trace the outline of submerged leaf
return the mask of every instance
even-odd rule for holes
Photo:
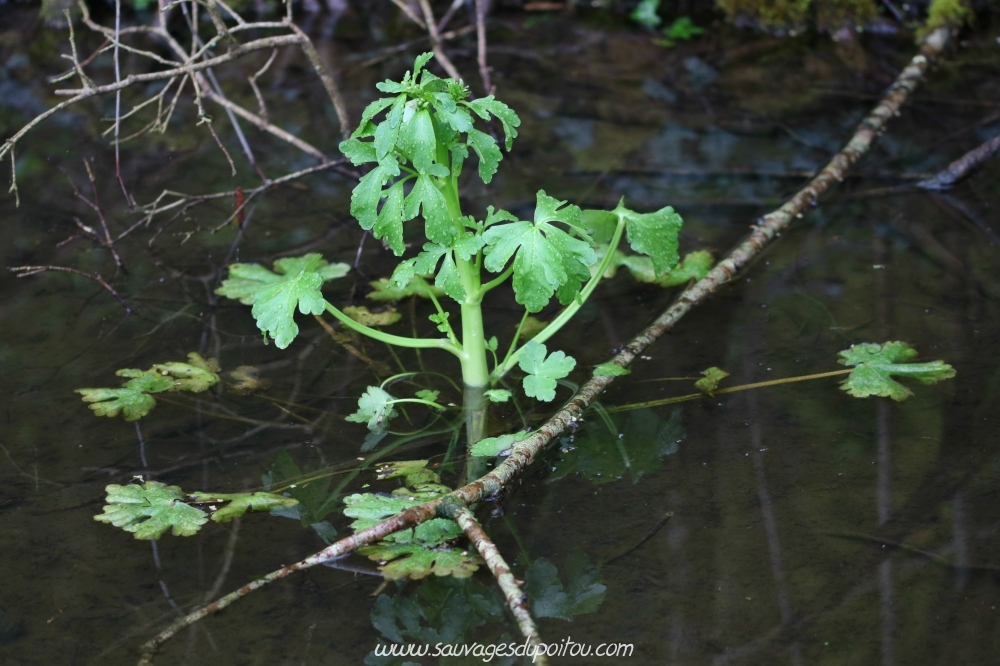
[[[372,312],[365,306],[347,306],[341,310],[352,319],[368,327],[379,327],[392,325],[400,320],[402,315],[397,312],[394,308],[390,307],[381,312]]]
[[[175,536],[189,536],[195,534],[208,519],[207,514],[183,502],[184,494],[180,488],[155,481],[148,481],[140,485],[135,484],[124,486],[113,484],[106,486],[107,496],[103,514],[94,517],[96,521],[108,523],[134,533],[136,539],[150,540],[158,538],[169,528]]]
[[[381,387],[369,386],[359,400],[358,405],[358,411],[346,417],[347,421],[362,423],[366,422],[370,431],[380,433],[386,431],[390,420],[398,414],[392,407],[392,402],[396,399]]]
[[[696,381],[695,386],[699,391],[707,395],[711,396],[717,388],[720,381],[731,374],[714,366],[702,371],[704,378]]]
[[[421,277],[414,275],[400,288],[396,284],[385,278],[369,283],[374,290],[365,297],[371,300],[382,302],[387,301],[397,301],[414,296],[430,299],[432,295],[439,296],[444,294],[443,290],[435,286],[430,285]]]
[[[561,351],[556,351],[546,357],[547,350],[545,345],[530,340],[525,346],[519,360],[519,367],[528,374],[523,380],[523,387],[526,395],[548,402],[554,399],[557,380],[566,377],[576,365],[576,361]]]
[[[506,402],[510,399],[512,395],[511,391],[504,389],[492,389],[484,392],[484,395],[492,402],[499,403]]]
[[[631,369],[622,366],[616,363],[610,361],[598,365],[594,369],[594,376],[611,376],[609,377],[624,376],[631,373]]]
[[[954,368],[940,360],[924,363],[909,363],[911,359],[917,356],[917,351],[905,342],[898,341],[881,344],[867,343],[855,345],[849,349],[839,352],[841,365],[856,366],[840,387],[853,396],[862,398],[872,396],[889,397],[897,401],[901,401],[914,394],[909,389],[893,379],[893,376],[910,378],[925,384],[933,384],[955,376]]]
[[[497,437],[492,437],[481,440],[472,446],[469,451],[471,456],[487,457],[491,457],[500,455],[509,449],[516,443],[525,440],[530,434],[526,431],[519,431],[519,432],[501,435]]]

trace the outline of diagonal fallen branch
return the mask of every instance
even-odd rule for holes
[[[878,104],[862,121],[845,147],[811,180],[781,207],[759,219],[750,235],[713,268],[707,276],[684,291],[671,306],[614,357],[611,361],[625,368],[696,305],[702,302],[728,281],[770,242],[799,218],[863,156],[920,82],[931,61],[941,53],[950,38],[949,28],[938,28],[921,39],[921,53],[915,56],[887,90]],[[140,666],[150,664],[157,648],[183,628],[230,605],[260,587],[339,556],[440,515],[446,517],[452,512],[441,504],[445,499],[453,497],[467,506],[500,494],[548,448],[552,440],[572,424],[616,378],[609,376],[593,376],[566,405],[528,438],[516,444],[504,462],[487,474],[446,496],[405,510],[392,518],[337,542],[299,562],[276,570],[175,621],[159,634],[143,645]]]

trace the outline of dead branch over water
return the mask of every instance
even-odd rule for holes
[[[625,368],[694,307],[704,301],[742,269],[796,219],[802,218],[826,191],[844,179],[846,173],[867,151],[918,85],[932,60],[939,56],[949,40],[949,29],[940,28],[930,33],[922,40],[919,54],[914,56],[870,113],[864,118],[847,144],[821,171],[780,208],[758,219],[749,236],[716,265],[708,275],[683,292],[674,303],[611,360]],[[151,663],[156,649],[183,628],[206,616],[225,608],[251,592],[275,581],[347,553],[397,532],[438,516],[447,517],[454,513],[452,502],[456,499],[466,506],[499,495],[524,473],[563,431],[577,420],[588,407],[616,378],[596,375],[590,379],[565,406],[527,439],[515,445],[510,456],[491,472],[446,496],[408,509],[381,523],[341,540],[297,563],[283,567],[234,591],[178,620],[142,646],[140,666]]]

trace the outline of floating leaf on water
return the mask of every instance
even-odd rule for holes
[[[84,388],[75,390],[82,395],[82,400],[91,404],[90,408],[96,415],[112,417],[122,414],[126,421],[134,421],[147,415],[156,405],[156,400],[149,394],[167,391],[173,387],[173,380],[151,372],[146,372],[135,369],[123,369],[116,372],[118,376],[131,378],[120,388]]]
[[[366,326],[373,327],[379,327],[392,325],[401,319],[401,315],[393,307],[388,307],[384,310],[380,312],[372,312],[365,306],[347,306],[341,310],[352,319]]]
[[[376,561],[385,562],[378,567],[387,580],[413,579],[418,580],[433,574],[437,576],[452,576],[458,578],[467,578],[472,576],[483,562],[474,552],[452,548],[441,549],[423,546],[416,544],[380,543],[358,549],[358,553]]]
[[[702,371],[704,378],[696,381],[695,386],[699,391],[707,395],[711,396],[718,387],[719,382],[731,374],[714,366]]]
[[[524,440],[531,434],[526,431],[521,431],[516,433],[506,434],[495,437],[486,438],[473,445],[470,449],[470,455],[480,457],[490,457],[499,455],[510,448],[516,443]]]
[[[218,362],[214,358],[206,360],[196,352],[191,352],[188,356],[189,362],[170,362],[162,364],[155,364],[151,370],[171,380],[173,384],[169,390],[174,391],[203,392],[218,383],[219,379],[218,371],[220,370]]]
[[[905,342],[895,341],[882,344],[864,343],[853,346],[849,349],[839,352],[841,365],[856,366],[840,386],[852,396],[862,398],[872,396],[889,397],[899,402],[913,395],[909,389],[892,378],[894,376],[916,380],[924,384],[932,384],[954,377],[956,373],[953,367],[940,360],[923,363],[910,363],[911,359],[917,356],[917,351]]]
[[[602,376],[607,376],[614,377],[627,375],[631,373],[631,370],[613,362],[609,361],[596,366],[593,373],[595,377]]]
[[[214,493],[197,492],[189,494],[191,499],[200,503],[228,503],[224,507],[215,509],[211,516],[212,520],[219,523],[225,523],[243,515],[248,511],[270,511],[277,508],[294,506],[299,503],[296,499],[266,492],[240,493]]]
[[[108,523],[134,533],[136,539],[150,540],[158,538],[170,528],[175,536],[189,536],[195,534],[208,519],[208,514],[184,503],[184,493],[180,488],[155,481],[148,481],[142,484],[122,485],[111,484],[106,487],[107,496],[103,514],[95,516],[95,520]]]

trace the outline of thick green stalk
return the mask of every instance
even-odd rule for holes
[[[555,319],[531,340],[543,343],[554,335],[567,323],[571,320],[597,287],[609,265],[620,242],[625,226],[624,219],[619,216],[618,224],[610,242],[606,254],[595,272],[573,302],[561,311]],[[523,345],[512,354],[508,354],[503,363],[495,371],[494,376],[498,379],[503,376],[513,368],[524,349]]]
[[[489,384],[490,374],[488,369],[486,353],[486,341],[483,324],[481,306],[480,276],[475,260],[465,260],[455,255],[460,281],[465,293],[465,299],[460,303],[462,324],[461,329],[462,351],[459,355],[462,364],[463,380],[466,387],[484,387]],[[443,183],[441,190],[453,219],[457,222],[463,219],[455,179],[449,179]]]

